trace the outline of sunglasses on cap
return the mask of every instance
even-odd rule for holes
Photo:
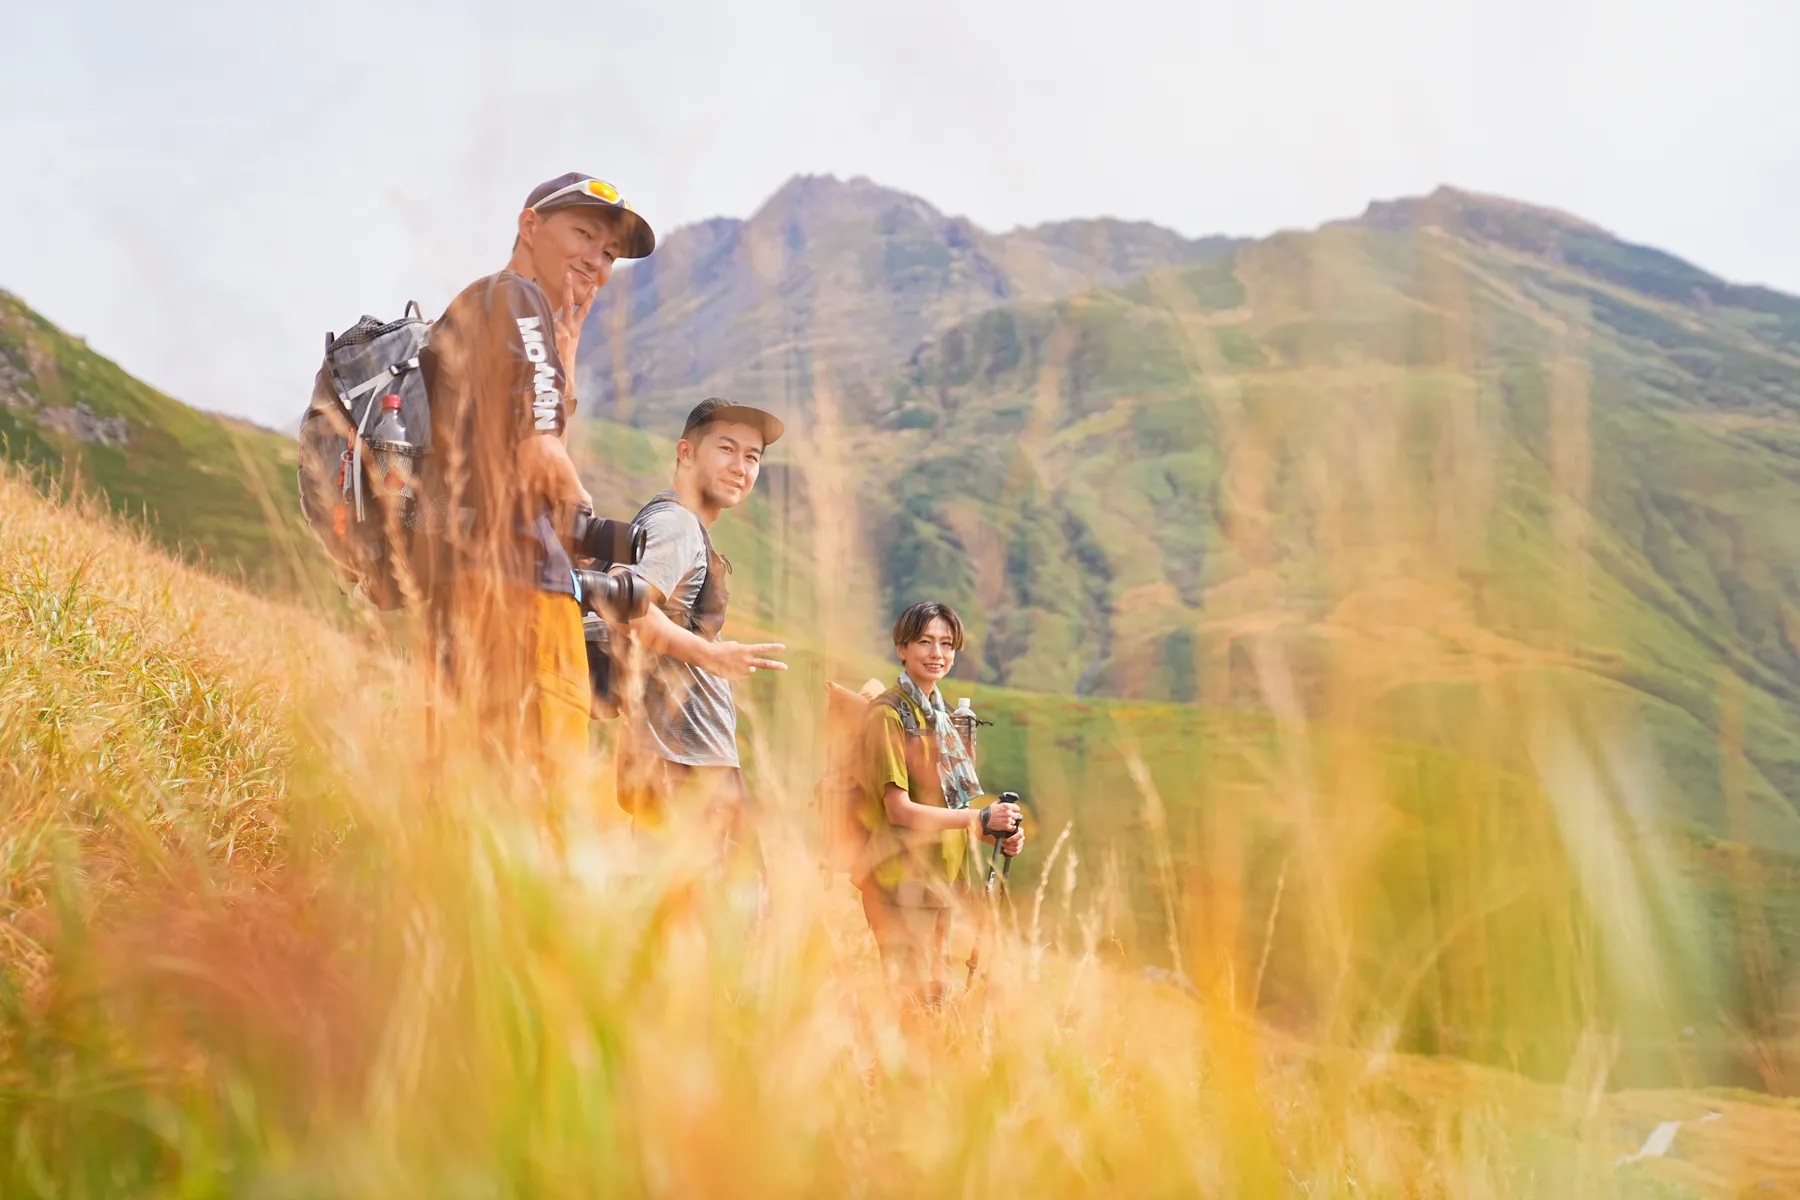
[[[597,179],[588,179],[572,183],[548,194],[531,207],[536,211],[555,201],[573,195],[586,195],[606,204],[630,210],[631,204],[621,197],[617,189],[610,183]]]

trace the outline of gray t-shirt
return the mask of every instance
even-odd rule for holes
[[[738,766],[735,709],[730,682],[707,671],[667,656],[658,658],[646,681],[642,711],[632,717],[634,740],[640,752],[653,753],[670,761],[691,766]],[[690,616],[704,582],[707,563],[706,544],[699,517],[678,503],[657,504],[642,519],[647,544],[633,571],[665,596],[662,608],[671,621],[685,629],[691,629]]]

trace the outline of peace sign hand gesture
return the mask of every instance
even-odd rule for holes
[[[750,644],[722,641],[709,644],[709,661],[705,666],[712,673],[734,682],[746,679],[759,669],[785,671],[787,665],[769,656],[785,651],[783,644]]]
[[[579,285],[573,271],[565,274],[562,302],[555,321],[555,335],[558,352],[568,382],[572,385],[581,332],[599,290],[596,281]]]

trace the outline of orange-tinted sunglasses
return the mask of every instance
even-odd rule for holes
[[[584,193],[610,205],[631,209],[629,202],[622,198],[616,188],[605,180],[589,179],[567,185],[545,196],[532,206],[534,210],[541,209],[547,204],[564,197],[580,193]]]

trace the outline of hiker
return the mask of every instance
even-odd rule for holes
[[[1019,807],[1008,802],[982,803],[985,795],[938,687],[965,643],[964,625],[950,605],[926,600],[905,609],[891,631],[902,671],[896,683],[869,706],[865,741],[868,757],[864,826],[871,831],[867,871],[858,878],[864,910],[889,978],[930,1008],[943,1003],[946,957],[958,890],[967,893],[976,859],[970,839],[1009,833],[1001,842],[1002,853],[1016,857],[1025,843]]]
[[[571,172],[532,188],[517,219],[511,258],[503,270],[476,280],[456,296],[432,330],[421,363],[431,401],[434,451],[427,464],[427,494],[442,496],[445,513],[429,558],[427,596],[435,664],[480,717],[484,740],[532,767],[535,788],[555,820],[580,787],[588,750],[589,683],[574,564],[565,543],[580,506],[592,507],[567,450],[569,423],[576,406],[572,377],[582,324],[618,259],[647,257],[656,245],[653,230],[606,181]]]
[[[761,670],[786,670],[785,664],[771,656],[786,649],[781,644],[748,644],[719,640],[727,610],[730,563],[714,549],[710,531],[722,513],[746,500],[755,485],[764,453],[783,433],[783,423],[769,412],[714,397],[704,400],[689,413],[678,443],[672,488],[651,499],[636,517],[645,541],[633,571],[649,586],[649,611],[629,624],[643,691],[630,702],[618,754],[618,800],[638,827],[657,827],[673,817],[705,816],[725,846],[752,846],[755,834],[747,827],[749,798],[740,772],[732,685]]]

